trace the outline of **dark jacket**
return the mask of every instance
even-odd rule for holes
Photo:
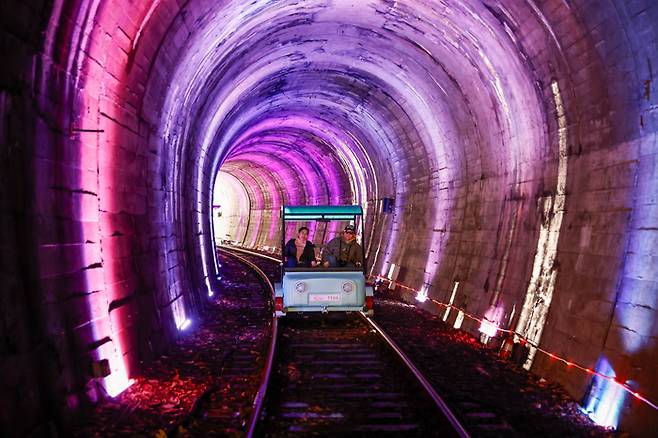
[[[339,266],[344,266],[348,263],[356,265],[363,263],[361,246],[354,239],[350,242],[345,242],[341,236],[337,236],[326,244],[325,247],[324,259],[326,260],[326,254],[329,253],[336,257]]]
[[[315,260],[315,255],[314,251],[315,245],[307,240],[302,254],[298,263],[297,259],[297,255],[295,243],[295,238],[289,240],[286,244],[284,248],[284,255],[287,260],[285,265],[288,267],[310,267],[313,260]]]

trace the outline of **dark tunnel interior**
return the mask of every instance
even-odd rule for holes
[[[222,241],[275,254],[281,247],[279,211],[283,205],[360,205],[364,211],[367,272],[409,287],[397,289],[407,301],[437,312],[428,299],[451,304],[497,328],[513,329],[542,348],[533,349],[524,367],[562,386],[577,400],[606,399],[592,392],[592,373],[571,371],[546,351],[592,370],[602,369],[624,389],[603,413],[589,412],[596,422],[641,436],[658,426],[658,263],[658,85],[653,75],[658,66],[658,3],[654,0],[408,0],[211,1],[201,0],[4,0],[0,5],[0,45],[4,63],[0,71],[0,376],[0,423],[24,415],[23,434],[45,423],[67,423],[89,405],[121,393],[153,358],[158,357],[221,288],[215,244]],[[454,311],[447,321],[478,336],[488,328]],[[88,370],[106,358],[112,373],[101,379]],[[318,240],[321,231],[311,225],[311,238]],[[340,230],[332,225],[322,232],[334,235]]]

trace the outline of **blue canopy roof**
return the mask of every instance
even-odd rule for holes
[[[352,220],[363,214],[361,206],[357,205],[350,205],[340,206],[333,205],[329,206],[283,206],[283,217],[284,221],[291,220]]]

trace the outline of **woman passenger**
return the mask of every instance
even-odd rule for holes
[[[314,249],[315,245],[307,239],[310,230],[306,227],[299,227],[297,239],[290,239],[286,244],[284,248],[284,255],[286,263],[286,267],[307,267],[316,266]]]

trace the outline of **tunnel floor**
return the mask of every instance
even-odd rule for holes
[[[224,290],[212,303],[202,320],[198,320],[170,351],[152,364],[145,375],[135,378],[135,383],[119,396],[98,407],[75,431],[76,436],[196,436],[193,417],[212,392],[213,414],[217,419],[209,432],[238,437],[243,434],[254,394],[260,381],[259,376],[267,341],[267,312],[254,310],[253,302],[260,298],[244,293],[255,282],[250,273],[242,271],[227,275],[223,281]],[[559,385],[551,384],[507,361],[502,360],[470,335],[453,329],[428,312],[405,303],[393,296],[378,293],[375,305],[375,319],[397,341],[450,405],[459,405],[461,410],[457,415],[467,428],[480,436],[613,436],[612,432],[597,426],[578,410],[578,406]]]
[[[175,345],[148,367],[144,375],[136,377],[134,384],[117,397],[97,407],[84,423],[77,425],[74,432],[76,437],[141,436],[241,436],[250,413],[254,395],[259,387],[264,360],[261,354],[268,347],[271,313],[265,305],[255,308],[254,303],[266,303],[265,292],[259,279],[253,272],[242,269],[229,271],[229,261],[220,254],[220,260],[226,267],[221,294],[216,294],[199,319],[183,332]]]
[[[550,383],[507,360],[500,359],[494,351],[487,348],[471,335],[463,331],[454,329],[438,317],[389,295],[376,294],[375,309],[375,319],[407,354],[451,407],[467,429],[475,436],[613,436],[613,433],[597,425],[579,410],[579,406],[560,385]]]

